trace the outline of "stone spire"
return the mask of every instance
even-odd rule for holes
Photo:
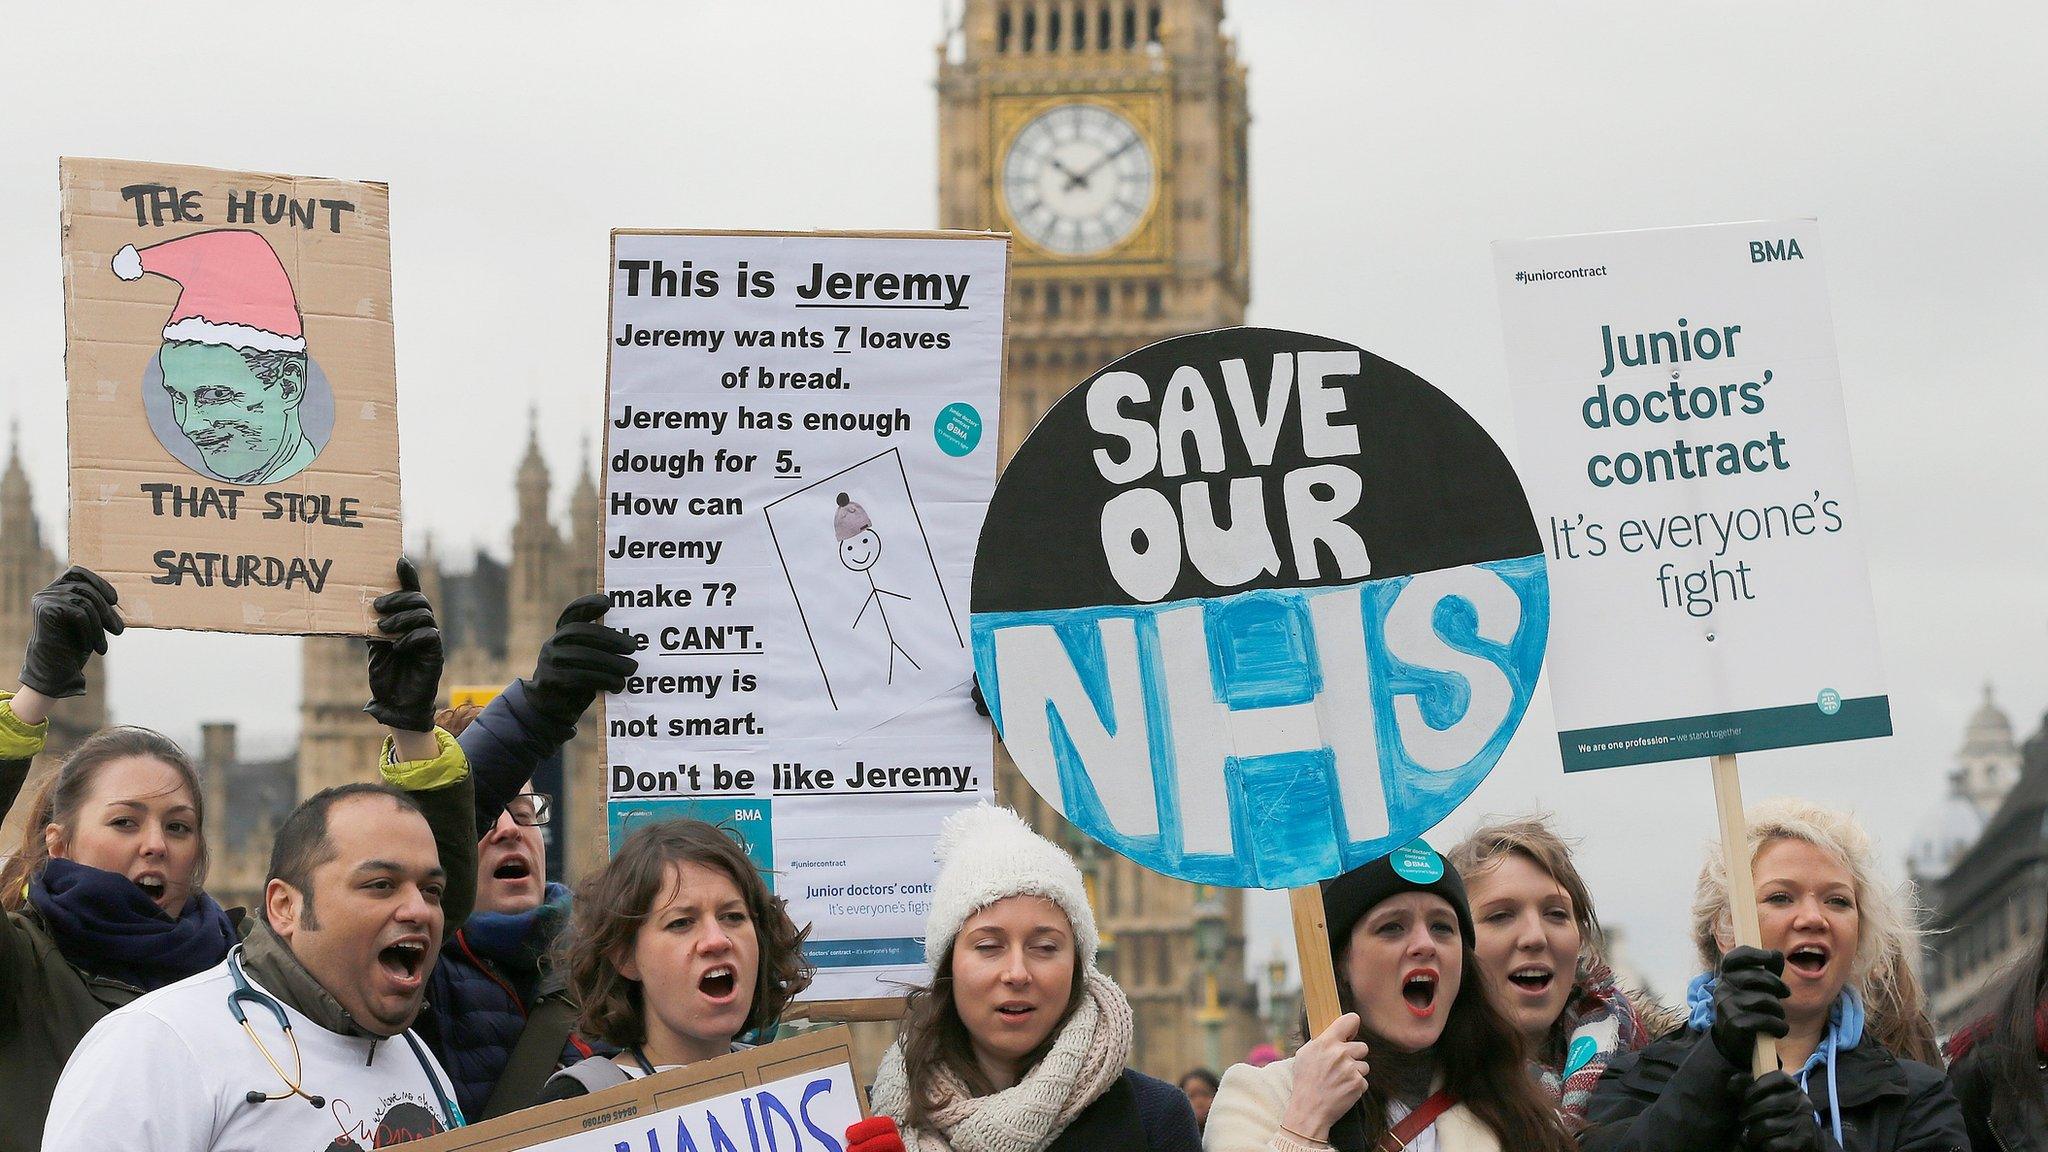
[[[550,632],[559,609],[562,542],[548,514],[550,477],[538,443],[538,406],[530,409],[529,443],[517,473],[518,515],[512,534],[508,613],[507,654],[514,664],[531,659]]]
[[[515,529],[515,540],[518,528],[533,523],[545,523],[548,517],[547,507],[550,476],[538,444],[538,419],[537,405],[529,408],[529,439],[526,451],[517,472],[516,484],[518,503],[518,520]]]
[[[11,426],[8,458],[4,474],[0,474],[0,619],[20,615],[19,627],[25,643],[28,600],[50,577],[54,558],[47,555],[33,510],[31,487],[21,459],[18,417]],[[11,640],[14,629],[0,628]]]
[[[586,436],[575,487],[570,498],[569,515],[569,561],[573,591],[577,594],[601,590],[603,545],[602,540],[604,510],[593,467],[590,442]]]
[[[17,416],[10,424],[8,459],[4,474],[0,476],[0,530],[12,538],[26,540],[31,550],[40,544],[39,528],[33,516],[30,485],[21,458],[19,434],[19,420]]]

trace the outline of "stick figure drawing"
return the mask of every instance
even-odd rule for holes
[[[842,491],[836,496],[837,508],[834,514],[834,528],[841,564],[851,571],[864,574],[870,588],[850,627],[857,629],[869,606],[875,607],[888,641],[888,682],[893,684],[895,655],[901,653],[914,670],[922,668],[897,641],[887,613],[884,598],[889,596],[909,603],[912,597],[876,586],[872,570],[882,553],[882,543],[866,510]]]

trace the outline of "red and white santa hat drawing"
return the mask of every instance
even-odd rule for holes
[[[244,230],[218,230],[185,235],[142,248],[126,245],[113,258],[112,269],[123,281],[135,281],[147,272],[179,283],[182,291],[163,333],[164,339],[264,351],[305,352],[306,343],[292,285],[277,254],[262,234]]]

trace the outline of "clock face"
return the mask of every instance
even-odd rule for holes
[[[1028,121],[1015,137],[1003,165],[1002,182],[1003,198],[1019,230],[1036,245],[1056,254],[1080,257],[1108,251],[1129,237],[1142,221],[1154,195],[1155,170],[1150,148],[1128,120],[1100,104],[1076,103],[1053,108]]]

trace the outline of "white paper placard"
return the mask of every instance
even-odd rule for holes
[[[1553,599],[1549,671],[1561,751],[1567,771],[1883,736],[1891,732],[1863,543],[1865,520],[1855,487],[1817,223],[1797,220],[1598,234],[1495,244],[1495,259],[1520,445],[1518,463],[1546,546]]]
[[[641,675],[608,705],[610,823],[614,846],[644,820],[696,815],[734,828],[811,934],[805,949],[820,971],[807,999],[890,997],[926,978],[921,941],[933,841],[946,814],[994,794],[990,726],[972,707],[967,591],[976,539],[994,485],[1007,241],[983,234],[724,234],[614,232],[607,449],[606,587],[615,607],[607,620],[642,637]]]

